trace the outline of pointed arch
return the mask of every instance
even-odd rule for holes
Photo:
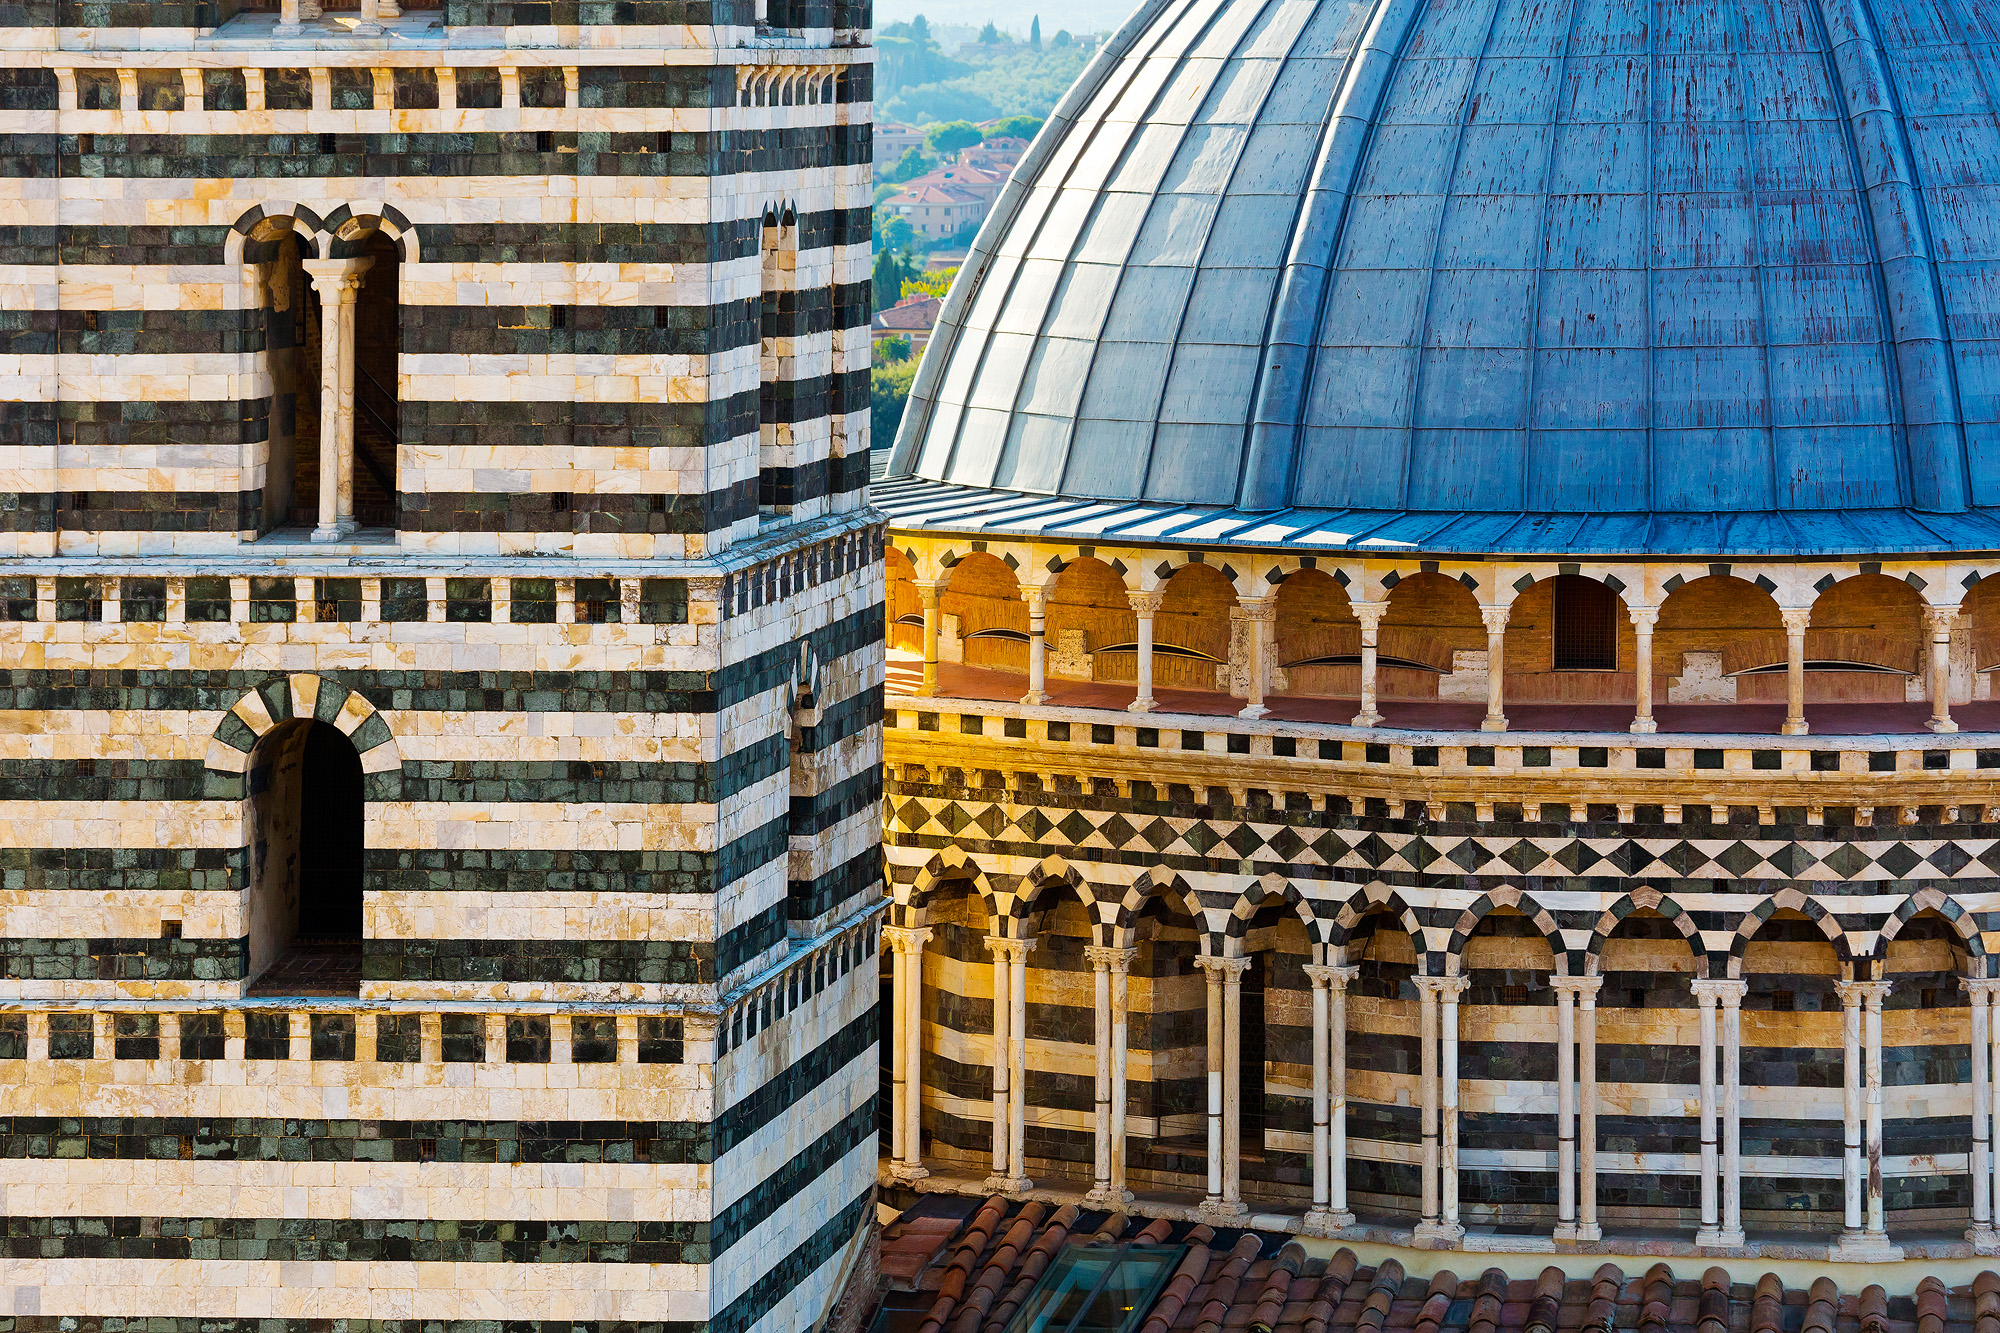
[[[1688,911],[1674,899],[1651,887],[1632,891],[1616,902],[1598,918],[1584,951],[1583,965],[1584,975],[1599,975],[1605,945],[1620,922],[1639,911],[1650,911],[1669,921],[1687,942],[1696,961],[1697,975],[1706,975],[1708,963],[1706,947],[1699,929]]]

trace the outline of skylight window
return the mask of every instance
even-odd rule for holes
[[[1128,1333],[1138,1327],[1184,1252],[1184,1246],[1101,1245],[1073,1244],[1064,1249],[1023,1304],[1007,1333]]]

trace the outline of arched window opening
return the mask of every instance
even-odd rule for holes
[[[791,390],[795,380],[796,341],[800,331],[799,295],[796,289],[798,245],[796,218],[788,207],[782,216],[767,211],[763,221],[761,252],[759,419],[759,466],[757,500],[760,517],[788,516],[794,507],[797,462],[793,431],[793,403]]]
[[[369,262],[355,303],[353,343],[354,373],[353,465],[354,517],[362,528],[395,527],[397,520],[397,463],[401,424],[399,387],[400,317],[400,257],[395,243],[379,229],[369,233],[358,253]]]
[[[247,786],[251,806],[249,962],[254,994],[357,995],[360,981],[364,874],[364,787],[360,758],[345,733],[322,721],[292,720],[273,729],[253,750]]]
[[[1608,586],[1579,575],[1561,575],[1556,578],[1553,593],[1553,669],[1560,671],[1615,671],[1619,598]]]

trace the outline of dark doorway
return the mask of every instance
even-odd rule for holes
[[[397,467],[400,433],[399,368],[400,336],[400,253],[394,240],[378,229],[369,233],[356,252],[374,261],[363,275],[355,309],[354,507],[356,521],[364,528],[393,527],[397,520]]]
[[[300,909],[298,932],[300,939],[359,940],[362,936],[363,830],[363,777],[360,759],[346,735],[327,723],[314,721],[305,742],[299,831]]]
[[[1241,983],[1239,1070],[1241,1146],[1246,1154],[1262,1154],[1265,1136],[1265,990],[1268,971],[1268,953],[1250,953]]]

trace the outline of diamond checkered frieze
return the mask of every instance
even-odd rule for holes
[[[1843,843],[1821,858],[1822,863],[1836,876],[1845,880],[1857,878],[1871,866],[1872,861],[1868,854],[1854,843]]]
[[[1875,857],[1875,864],[1884,870],[1891,878],[1902,878],[1923,862],[1923,858],[1905,843],[1898,842],[1890,845]]]

